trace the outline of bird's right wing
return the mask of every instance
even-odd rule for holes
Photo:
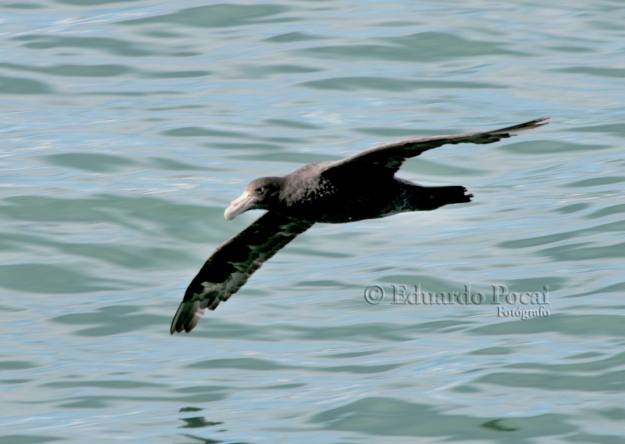
[[[220,302],[225,301],[243,286],[251,275],[266,261],[297,236],[307,230],[313,223],[288,218],[271,212],[267,212],[248,227],[219,246],[213,254],[206,262],[187,289],[184,297],[173,319],[170,330],[171,334],[183,331],[190,332],[196,325],[206,309],[214,310]]]
[[[375,171],[379,174],[394,175],[407,158],[418,156],[425,151],[448,144],[470,143],[479,144],[486,144],[496,142],[504,138],[509,138],[517,132],[533,129],[547,124],[547,118],[540,118],[520,124],[495,130],[454,135],[449,135],[419,138],[411,138],[375,146],[362,152],[330,164],[321,172],[327,178],[345,176],[349,173],[369,173]]]

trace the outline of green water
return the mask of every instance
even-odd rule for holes
[[[540,2],[289,1],[212,3],[208,2],[37,0],[1,3],[0,102],[0,319],[0,443],[66,442],[282,443],[618,443],[625,442],[625,352],[624,255],[625,30],[625,5],[622,1]],[[269,261],[240,292],[204,318],[190,335],[169,336],[169,324],[187,285],[214,248],[260,215],[251,212],[226,223],[222,210],[257,176],[286,174],[308,162],[345,157],[375,144],[401,138],[496,128],[550,115],[551,125],[493,145],[461,145],[438,148],[404,164],[399,176],[428,185],[464,185],[476,196],[473,203],[343,225],[316,225]],[[426,292],[484,294],[483,303],[402,303],[401,291],[415,294]],[[493,289],[544,294],[539,304],[503,296],[493,305]],[[375,305],[365,301],[366,288],[382,289],[386,296]],[[525,310],[535,310],[527,320],[517,317]]]

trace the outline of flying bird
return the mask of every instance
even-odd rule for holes
[[[225,219],[231,220],[243,212],[255,209],[267,210],[264,214],[245,229],[219,246],[191,282],[173,319],[170,330],[171,334],[184,331],[189,332],[195,327],[207,308],[213,310],[241,288],[258,268],[297,236],[316,223],[343,223],[383,217],[404,212],[433,210],[444,205],[470,202],[473,196],[462,186],[425,187],[394,176],[406,159],[417,156],[426,151],[443,145],[464,143],[487,144],[511,137],[516,132],[533,129],[549,123],[545,117],[521,124],[491,131],[420,138],[411,138],[376,146],[342,160],[311,163],[283,177],[265,177],[254,180],[245,189],[242,195],[233,201],[225,211]]]

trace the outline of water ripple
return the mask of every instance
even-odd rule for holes
[[[623,442],[624,342],[623,216],[625,115],[622,56],[624,8],[615,0],[576,3],[408,2],[280,2],[207,4],[203,2],[38,0],[2,4],[3,37],[0,187],[0,311],[4,316],[0,338],[1,442],[384,442]],[[254,177],[286,174],[308,162],[341,158],[390,139],[490,129],[542,116],[553,116],[550,125],[492,145],[447,145],[405,163],[399,176],[427,185],[464,185],[476,196],[471,204],[350,224],[314,226],[263,266],[236,295],[202,320],[193,334],[169,336],[169,321],[188,283],[214,248],[259,216],[247,213],[228,223],[223,210]],[[440,297],[465,291],[486,295],[481,303],[415,303],[418,291]],[[541,316],[520,317],[538,308],[520,299],[548,292]],[[363,298],[368,286],[379,286],[387,293],[376,306]],[[399,285],[412,294],[403,304],[392,296]],[[508,291],[501,304],[491,302],[496,289]]]

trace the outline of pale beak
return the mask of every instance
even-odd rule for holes
[[[256,202],[255,197],[246,190],[241,196],[231,202],[230,206],[226,209],[224,213],[225,219],[229,221],[233,219],[238,215],[252,208]]]

